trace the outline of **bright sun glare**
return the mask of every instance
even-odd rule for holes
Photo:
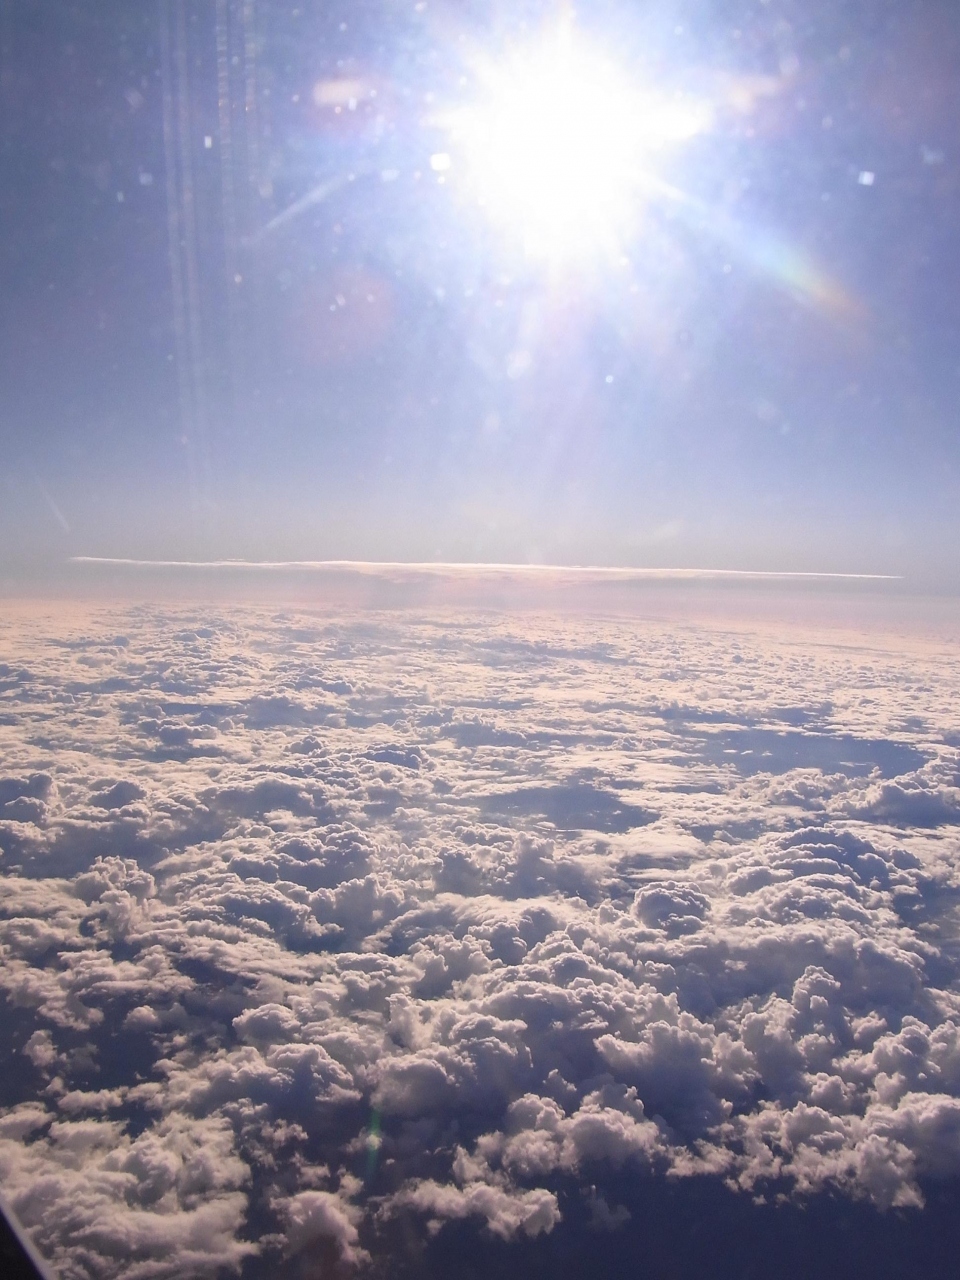
[[[707,124],[703,107],[686,99],[669,97],[629,78],[614,62],[580,42],[567,24],[547,41],[494,63],[485,59],[477,68],[478,95],[475,101],[447,118],[452,156],[434,157],[470,195],[504,231],[521,240],[526,255],[555,262],[620,251],[652,184],[650,166],[655,152],[699,133]]]

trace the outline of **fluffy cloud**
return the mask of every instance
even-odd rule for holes
[[[714,1179],[756,1200],[834,1193],[885,1208],[918,1209],[932,1184],[960,1176],[960,990],[950,931],[960,889],[960,761],[949,716],[955,677],[933,652],[853,643],[798,646],[790,636],[645,623],[547,618],[327,617],[243,609],[161,611],[145,608],[20,618],[6,627],[10,677],[0,690],[4,777],[0,778],[0,982],[12,1027],[0,1118],[0,1179],[23,1220],[64,1276],[266,1275],[281,1266],[376,1267],[399,1225],[428,1241],[449,1223],[531,1247],[564,1225],[573,1195],[590,1230],[616,1232],[631,1216],[617,1200],[617,1178]]]
[[[135,1278],[176,1277],[223,1267],[235,1269],[254,1247],[237,1239],[246,1213],[249,1169],[235,1154],[232,1131],[222,1119],[199,1121],[170,1116],[133,1139],[121,1122],[101,1119],[59,1120],[41,1107],[11,1108],[0,1122],[0,1177],[10,1204],[62,1278],[73,1280],[107,1270]]]

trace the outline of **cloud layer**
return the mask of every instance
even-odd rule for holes
[[[619,1232],[631,1216],[619,1193],[625,1177],[655,1185],[718,1182],[757,1202],[832,1194],[885,1209],[919,1210],[930,1188],[960,1176],[960,1007],[955,940],[960,873],[960,757],[955,738],[956,660],[942,652],[824,633],[817,642],[759,631],[560,617],[361,615],[346,619],[241,607],[44,611],[39,606],[4,625],[0,690],[3,989],[11,1036],[0,1101],[0,1183],[22,1219],[63,1276],[267,1275],[305,1260],[387,1274],[398,1231],[425,1243],[460,1225],[516,1248],[556,1233],[576,1200],[591,1232]]]

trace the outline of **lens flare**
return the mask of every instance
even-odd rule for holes
[[[527,256],[556,261],[617,252],[637,223],[657,153],[702,131],[709,122],[706,107],[683,97],[662,94],[630,77],[610,59],[577,38],[567,23],[548,39],[496,61],[478,58],[475,69],[478,94],[473,102],[443,119],[448,131],[451,178],[508,235],[519,240]]]

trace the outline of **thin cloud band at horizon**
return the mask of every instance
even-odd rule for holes
[[[265,561],[238,559],[223,559],[204,561],[115,557],[73,556],[69,564],[138,568],[287,570],[291,569],[367,573],[453,574],[554,576],[573,575],[584,578],[592,576],[625,580],[706,579],[772,579],[878,581],[904,581],[903,575],[849,572],[690,568],[654,568],[508,563],[368,561],[358,560],[299,560]]]

